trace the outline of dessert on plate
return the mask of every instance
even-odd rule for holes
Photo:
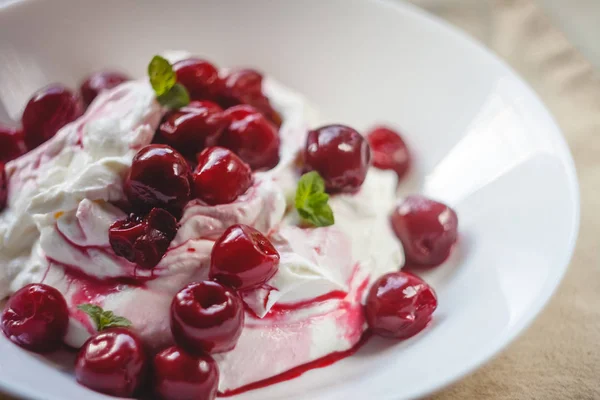
[[[418,276],[400,270],[406,264],[436,267],[448,257],[457,239],[457,214],[444,204],[416,195],[397,200],[396,191],[412,160],[402,136],[388,127],[377,127],[364,136],[344,124],[323,124],[302,96],[252,69],[218,69],[208,61],[177,52],[152,58],[145,78],[134,80],[118,72],[97,72],[84,81],[78,93],[56,83],[35,93],[24,109],[20,128],[0,127],[0,298],[8,297],[0,325],[7,338],[25,349],[41,353],[54,351],[65,345],[78,351],[74,369],[76,380],[91,389],[119,397],[149,396],[164,399],[206,399],[234,394],[271,384],[351,355],[371,334],[401,340],[424,330],[438,304],[434,290]]]

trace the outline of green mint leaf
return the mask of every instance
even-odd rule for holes
[[[189,94],[184,86],[178,83],[176,83],[169,91],[157,97],[158,102],[162,105],[169,108],[173,109],[177,109],[185,106],[189,104],[190,100]]]
[[[295,200],[295,206],[301,218],[318,227],[329,226],[335,224],[333,212],[328,203],[329,196],[325,191],[325,186],[324,181],[317,171],[312,171],[303,175],[300,179],[298,183]]]
[[[128,327],[132,325],[130,321],[123,317],[114,315],[113,311],[105,311],[100,307],[96,305],[90,304],[82,304],[77,306],[79,310],[83,311],[90,316],[90,317],[94,322],[96,326],[97,331],[101,331],[108,328],[115,327]]]
[[[176,75],[169,61],[159,55],[155,55],[148,66],[148,73],[151,84],[157,96],[159,97],[170,91],[176,83]]]

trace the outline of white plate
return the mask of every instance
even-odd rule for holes
[[[108,66],[121,66],[133,74],[141,76],[151,55],[166,49],[187,49],[225,66],[255,66],[306,95],[330,121],[341,121],[362,129],[376,121],[386,121],[402,127],[417,157],[420,191],[449,203],[458,210],[462,239],[451,263],[424,275],[438,292],[440,305],[430,329],[402,344],[375,339],[355,356],[325,369],[311,371],[298,379],[242,395],[238,399],[405,399],[430,393],[470,372],[503,348],[532,321],[552,294],[566,269],[575,243],[579,218],[578,188],[573,163],[558,127],[533,92],[502,62],[461,33],[407,5],[360,0],[300,1],[239,0],[219,1],[125,1],[37,0],[11,6],[0,12],[0,53],[22,63],[22,67],[35,71],[32,89],[54,80],[74,85],[88,72]],[[42,400],[105,398],[78,386],[69,374],[54,369],[0,337],[0,386],[9,391]]]

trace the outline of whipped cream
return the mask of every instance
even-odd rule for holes
[[[156,101],[149,83],[144,80],[129,82],[100,95],[82,117],[61,129],[53,139],[31,152],[7,165],[9,184],[9,206],[0,216],[0,296],[4,297],[29,283],[42,282],[54,286],[63,293],[70,308],[70,324],[65,343],[78,348],[95,331],[92,322],[76,306],[83,303],[97,304],[131,320],[135,329],[151,347],[158,349],[172,343],[169,322],[169,307],[174,294],[189,282],[207,278],[211,250],[215,240],[232,224],[243,223],[254,227],[270,237],[282,257],[278,272],[262,287],[242,294],[249,309],[242,335],[234,351],[215,355],[221,371],[219,391],[227,391],[267,378],[334,352],[348,349],[357,343],[365,328],[362,304],[369,284],[386,272],[397,270],[404,264],[403,252],[389,225],[388,216],[395,202],[396,175],[392,172],[371,168],[359,193],[332,196],[330,202],[336,221],[335,225],[323,228],[301,229],[292,206],[298,176],[294,165],[299,151],[304,145],[309,127],[318,124],[316,114],[302,97],[270,79],[265,79],[264,89],[276,110],[282,115],[280,164],[270,171],[255,173],[253,186],[233,203],[211,207],[195,199],[185,207],[180,228],[167,253],[155,269],[145,270],[114,254],[108,240],[108,229],[113,222],[126,216],[116,205],[125,200],[122,188],[123,179],[137,151],[151,142],[164,112]]]

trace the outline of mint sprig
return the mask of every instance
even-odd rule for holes
[[[176,82],[176,75],[170,62],[166,59],[156,54],[148,65],[148,74],[151,85],[157,97],[157,101],[162,105],[169,108],[174,109],[180,108],[189,104],[190,100],[189,94],[186,88],[182,85]]]
[[[96,305],[92,304],[82,304],[77,306],[78,309],[84,312],[89,315],[94,322],[96,326],[97,331],[101,331],[109,328],[116,327],[129,327],[133,324],[129,320],[123,317],[114,315],[113,311],[105,311],[100,307]]]
[[[333,212],[328,203],[329,196],[325,191],[325,184],[323,178],[315,170],[302,175],[298,183],[295,200],[295,206],[301,218],[318,227],[330,226],[335,223]]]

